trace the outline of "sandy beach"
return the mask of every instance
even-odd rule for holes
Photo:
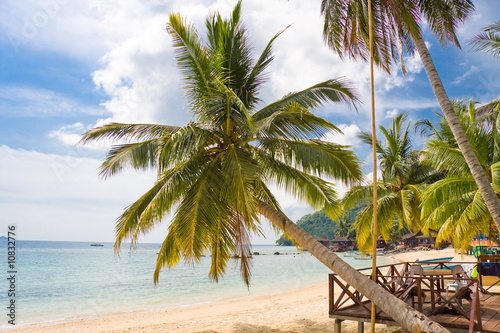
[[[282,293],[256,297],[248,297],[217,303],[211,303],[181,308],[176,308],[159,311],[117,315],[71,321],[41,326],[31,326],[8,332],[22,332],[26,333],[45,332],[202,332],[206,333],[225,332],[250,332],[254,333],[287,332],[333,332],[333,320],[328,317],[328,283],[321,285],[294,290]],[[463,256],[455,253],[453,249],[399,253],[393,257],[397,260],[406,261],[423,260],[432,258],[454,256],[453,261],[474,261],[474,256]],[[357,322],[342,322],[342,331],[348,333],[357,332]],[[377,332],[398,332],[400,328],[378,325]]]

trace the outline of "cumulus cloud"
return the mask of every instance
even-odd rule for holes
[[[154,182],[154,173],[126,172],[122,175],[104,181],[97,176],[100,161],[92,159],[65,155],[47,154],[19,149],[12,149],[2,144],[0,148],[0,173],[9,177],[0,177],[0,209],[2,213],[2,221],[10,221],[18,224],[19,236],[23,239],[34,239],[80,241],[94,240],[99,241],[111,241],[114,237],[114,221],[124,209],[146,191]],[[163,233],[151,236],[159,242]]]
[[[48,136],[52,138],[55,138],[67,145],[76,145],[81,138],[81,134],[84,130],[84,126],[80,121],[71,125],[62,126],[60,129],[51,131]]]
[[[398,111],[395,107],[394,109],[386,111],[386,115],[385,118],[387,119],[391,119],[398,115]]]
[[[0,86],[0,114],[19,117],[42,117],[58,115],[71,114],[101,115],[106,113],[102,108],[84,105],[70,98],[61,95],[53,91],[27,87],[5,86]]]
[[[365,182],[369,183],[373,183],[373,172],[370,172],[364,176]],[[382,180],[382,172],[379,167],[377,170],[377,178],[378,180]]]
[[[335,132],[331,131],[325,134],[321,139],[327,141],[335,143],[342,145],[347,145],[355,147],[359,144],[359,140],[357,136],[361,130],[357,125],[353,124],[349,125],[345,124],[341,124],[337,126],[343,133]]]
[[[94,83],[110,97],[101,104],[112,115],[99,122],[162,122],[177,125],[185,124],[190,118],[186,108],[169,36],[165,30],[168,12],[180,12],[204,34],[204,18],[208,12],[218,10],[227,15],[234,5],[235,1],[221,0],[204,3],[193,1],[157,1],[153,4],[135,0],[126,2],[114,0],[103,3],[99,1],[81,1],[49,0],[45,3],[33,0],[28,0],[22,4],[10,0],[2,4],[5,9],[0,27],[8,35],[17,35],[23,38],[20,47],[57,51],[98,66],[92,73]],[[322,21],[317,3],[256,0],[243,3],[244,21],[250,32],[256,54],[262,50],[273,35],[291,24],[275,43],[275,61],[270,70],[269,82],[262,93],[263,101],[270,102],[291,91],[300,90],[327,79],[342,77],[350,79],[364,105],[369,105],[369,66],[366,62],[343,61],[324,45],[322,38]],[[376,86],[384,86],[386,90],[402,86],[407,79],[400,77],[397,73],[392,76],[376,72]],[[327,115],[343,113],[347,107],[342,105],[331,105],[322,111]],[[22,36],[26,26],[36,27],[34,36]],[[410,57],[407,65],[412,73],[415,66]],[[360,107],[359,112],[369,114],[369,107]],[[41,17],[48,17],[43,23]]]

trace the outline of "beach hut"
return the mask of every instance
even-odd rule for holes
[[[406,248],[412,248],[418,246],[418,242],[416,238],[417,236],[421,236],[422,235],[421,231],[416,232],[418,233],[409,233],[401,237],[401,241],[400,245],[404,246]]]
[[[422,234],[424,235],[417,236],[415,237],[417,241],[417,245],[421,247],[434,248],[435,246],[435,237],[433,237],[427,234]]]
[[[330,245],[330,240],[324,236],[322,237],[316,237],[315,239],[322,244],[327,247],[331,246]]]
[[[332,240],[330,241],[331,245],[330,249],[335,252],[342,252],[346,251],[351,250],[354,248],[353,242],[354,241],[349,238],[349,236],[337,236]]]

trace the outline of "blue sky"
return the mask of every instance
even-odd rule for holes
[[[179,11],[202,30],[204,17],[211,10],[219,10],[226,15],[234,5],[234,0],[204,1],[160,0],[144,2],[137,0],[121,1],[31,0],[21,1],[7,0],[0,3],[0,209],[0,235],[6,233],[7,224],[17,223],[20,239],[91,241],[113,241],[114,220],[124,208],[151,186],[154,180],[154,174],[128,172],[107,181],[98,178],[98,167],[106,148],[103,144],[84,148],[74,146],[81,134],[89,128],[112,121],[125,122],[159,122],[183,126],[190,118],[184,103],[169,37],[164,28],[169,11]],[[357,113],[341,105],[330,105],[315,112],[339,125],[346,135],[329,137],[333,141],[352,145],[361,159],[366,161],[365,170],[370,173],[370,150],[355,139],[358,130],[369,130],[369,73],[367,63],[342,61],[322,44],[319,1],[248,0],[243,2],[244,20],[253,39],[256,51],[261,50],[271,37],[289,24],[294,23],[276,42],[274,63],[270,68],[270,79],[260,97],[269,102],[289,92],[302,89],[323,80],[344,76],[351,80],[358,91],[362,103]],[[483,103],[498,97],[500,89],[500,63],[487,54],[467,52],[467,41],[483,27],[500,19],[500,7],[497,0],[475,1],[476,11],[458,31],[463,51],[449,45],[443,48],[426,30],[425,38],[449,96],[453,98],[474,98]],[[408,112],[412,120],[430,116],[438,106],[418,56],[406,58],[409,74],[404,78],[396,66],[391,75],[376,72],[377,122],[388,126],[392,116],[400,112]],[[287,214],[294,220],[312,211],[309,207],[277,192]],[[142,241],[161,242],[165,234],[168,220]],[[254,239],[255,243],[274,243],[276,236],[267,228],[268,239]],[[422,138],[413,138],[417,149],[421,144]]]

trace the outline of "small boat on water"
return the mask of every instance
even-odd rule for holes
[[[91,243],[90,246],[99,247],[103,247],[104,245],[100,243]]]
[[[417,258],[417,262],[422,263],[434,263],[449,262],[454,258],[452,257],[441,257],[443,258],[438,258],[423,260],[418,260]]]

